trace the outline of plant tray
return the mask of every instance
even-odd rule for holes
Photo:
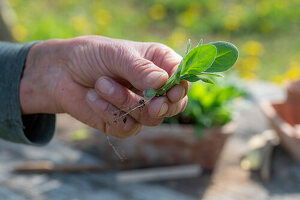
[[[226,140],[230,136],[234,129],[235,125],[231,123],[222,127],[207,129],[203,130],[204,134],[202,139],[197,138],[192,125],[181,125],[177,124],[171,125],[163,124],[157,127],[145,127],[143,131],[138,135],[132,138],[119,140],[111,137],[111,141],[127,159],[123,164],[128,165],[132,167],[139,166],[143,167],[158,166],[181,165],[186,164],[199,164],[204,168],[209,170],[213,169],[219,157]],[[120,163],[120,159],[118,159],[112,149],[104,138],[102,138],[100,146],[100,153],[103,159],[115,163]]]

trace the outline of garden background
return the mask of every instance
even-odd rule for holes
[[[231,120],[231,114],[234,109],[235,134],[228,137],[217,164],[213,171],[202,170],[194,177],[148,182],[119,182],[118,175],[131,171],[119,167],[120,160],[110,145],[119,147],[117,139],[111,137],[112,143],[108,142],[104,134],[85,125],[65,114],[58,114],[55,138],[43,148],[10,143],[0,139],[0,199],[11,200],[58,200],[73,199],[148,200],[163,200],[167,199],[178,200],[217,200],[221,199],[238,200],[256,199],[273,200],[283,199],[300,200],[300,166],[281,148],[266,142],[264,148],[250,149],[251,141],[263,141],[256,136],[266,135],[270,127],[258,104],[263,100],[284,100],[286,82],[300,79],[300,0],[143,0],[0,0],[0,39],[5,40],[13,40],[23,43],[31,41],[73,37],[92,34],[138,41],[161,42],[174,48],[178,53],[183,54],[189,37],[195,46],[201,38],[206,43],[219,40],[228,41],[236,45],[240,51],[240,57],[236,65],[230,70],[236,72],[219,79],[223,83],[214,85],[204,84],[194,84],[189,93],[189,105],[186,110],[188,114],[196,118],[198,124],[213,125],[209,120],[225,119],[226,123]],[[265,158],[260,160],[269,166],[260,168],[270,172],[268,181],[262,178],[261,170],[245,170],[248,166],[245,158],[257,158],[265,147],[272,148]],[[99,172],[88,171],[71,173],[74,167],[91,166],[102,167],[104,158],[103,153],[118,160],[107,170]],[[45,173],[16,173],[14,169],[26,168],[31,162],[49,171]],[[157,148],[151,152],[160,155],[166,155],[170,158],[177,158],[168,155],[164,149]],[[232,104],[227,104],[227,99],[247,95],[246,99],[239,99]],[[200,156],[211,158],[212,152],[206,153],[194,148]],[[239,86],[246,86],[247,94],[240,95]],[[162,146],[177,138],[170,130],[171,135]],[[181,137],[189,138],[188,132],[182,134],[176,125]],[[152,134],[144,132],[134,139]],[[204,139],[198,134],[200,140],[180,140],[200,142]],[[150,151],[149,146],[141,145],[142,149]],[[126,140],[119,140],[119,144],[126,144]],[[247,83],[242,84],[237,74]],[[216,149],[214,145],[206,145],[212,149]],[[136,170],[148,169],[138,166]],[[299,134],[293,137],[299,141]],[[125,148],[120,147],[121,154]],[[223,120],[219,125],[226,124]],[[103,151],[106,146],[109,151]],[[180,152],[186,153],[179,147]],[[113,156],[105,152],[113,153]],[[133,151],[139,153],[144,151]],[[137,142],[131,144],[141,144]]]
[[[243,79],[250,80],[262,79],[280,84],[288,80],[300,79],[300,0],[228,0],[224,1],[216,0],[166,0],[162,1],[156,0],[149,0],[145,1],[135,0],[62,0],[53,1],[47,0],[42,1],[34,0],[9,0],[8,2],[15,12],[15,16],[11,18],[13,22],[12,35],[18,42],[26,42],[34,40],[44,40],[52,38],[67,38],[90,34],[141,41],[152,41],[159,42],[169,45],[182,55],[187,39],[191,38],[194,45],[203,37],[205,43],[212,41],[223,40],[234,43],[240,49],[240,58],[234,68]]]

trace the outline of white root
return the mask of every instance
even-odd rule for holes
[[[144,106],[152,99],[150,99],[146,101],[138,106],[137,106],[125,113],[116,118],[114,121],[115,122],[121,119],[129,114],[135,110]]]
[[[120,154],[116,147],[113,145],[108,135],[106,135],[106,138],[108,143],[111,147],[115,153],[121,161],[122,162],[123,162],[127,159],[126,156]]]

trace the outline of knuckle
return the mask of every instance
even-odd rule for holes
[[[153,63],[149,60],[141,58],[136,58],[133,63],[133,64],[135,67],[130,69],[132,69],[132,72],[138,72],[138,73],[142,72],[147,69],[151,67],[152,65],[153,67]]]
[[[168,46],[161,43],[157,43],[153,42],[155,43],[151,43],[146,54],[146,57],[150,59],[150,60],[154,60],[158,57],[161,57],[165,55],[165,54],[169,54],[173,52],[173,50],[169,47]]]
[[[173,54],[173,50],[169,47],[165,45],[161,44],[159,46],[158,44],[154,52],[154,57],[157,58],[166,58],[168,55]]]
[[[120,57],[122,61],[122,59],[126,59],[130,58],[130,54],[131,55],[127,48],[123,45],[115,45],[114,47],[115,57],[116,59],[120,59]]]
[[[131,78],[133,82],[143,82],[143,81],[154,68],[156,68],[153,62],[152,62],[149,60],[141,58],[137,58],[133,63],[133,66],[135,67],[130,67],[128,73],[129,74],[131,74]],[[154,69],[156,70],[158,69]]]
[[[151,59],[156,65],[161,66],[167,66],[167,68],[164,68],[169,72],[167,73],[172,74],[175,69],[176,71],[176,67],[180,62],[182,58],[177,54],[174,50],[167,46],[162,44],[159,44],[154,47],[156,48],[152,50],[152,54]]]
[[[120,106],[123,107],[131,106],[131,102],[132,104],[131,99],[131,98],[129,94],[128,93],[124,93],[120,99]]]
[[[171,50],[171,48],[164,44],[160,43],[158,43],[155,42],[151,44],[150,48],[152,48],[156,50]]]
[[[119,66],[130,65],[134,57],[134,51],[129,47],[121,44],[115,43],[110,44],[112,45],[105,45],[105,47],[103,49],[103,57],[107,58],[106,60],[105,58],[105,63],[107,66],[111,66],[117,72],[121,72],[126,73],[127,68],[123,67],[116,67]]]
[[[111,104],[105,101],[103,101],[101,107],[101,111],[106,113],[110,111],[111,110],[113,109],[111,107],[113,106]]]

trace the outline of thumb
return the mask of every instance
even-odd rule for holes
[[[161,68],[157,66],[152,62],[144,58],[136,56],[133,56],[123,63],[120,67],[118,71],[119,71],[119,76],[120,76],[126,80],[127,80],[136,88],[142,91],[149,88],[153,88],[155,89],[159,88],[164,85],[168,78],[169,77],[167,72]]]

